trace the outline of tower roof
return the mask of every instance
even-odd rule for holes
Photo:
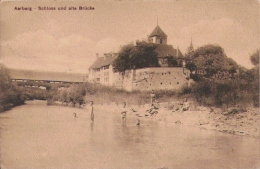
[[[167,37],[167,36],[158,25],[157,25],[150,35],[149,36],[149,37],[158,36],[163,37]]]

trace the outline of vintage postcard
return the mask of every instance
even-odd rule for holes
[[[260,6],[258,0],[155,0],[151,1],[139,0],[111,0],[107,1],[81,0],[4,1],[0,1],[0,138],[1,169],[44,168],[108,168],[112,169],[133,168],[161,169],[182,168],[260,168],[259,59],[259,44]]]

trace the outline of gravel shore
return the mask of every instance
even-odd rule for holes
[[[136,116],[141,119],[151,119],[165,122],[170,123],[174,123],[177,125],[187,125],[192,127],[194,126],[206,129],[220,131],[238,135],[255,137],[260,139],[260,108],[247,108],[246,112],[228,113],[223,113],[220,109],[216,109],[212,112],[210,108],[206,107],[196,107],[196,110],[181,111],[183,110],[176,111],[160,108],[157,111],[158,113],[151,115],[147,112],[145,108],[139,108],[139,109],[135,107],[130,109],[135,111],[129,111],[129,115]]]

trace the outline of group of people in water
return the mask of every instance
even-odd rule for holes
[[[124,123],[126,122],[126,117],[127,111],[126,106],[126,102],[124,102],[122,103],[121,116],[121,122]],[[90,118],[93,123],[94,121],[94,102],[92,101],[90,101],[89,111],[90,113]],[[138,118],[137,122],[137,125],[140,125],[140,120]],[[74,116],[75,118],[75,113]]]
[[[156,96],[153,90],[151,92],[151,105],[150,109],[147,110],[147,112],[151,115],[157,114],[158,113],[158,109],[159,108],[155,107],[154,103],[156,98]],[[122,123],[126,123],[126,117],[127,111],[126,106],[126,102],[123,102],[122,104],[121,113],[120,111],[121,115],[121,121]],[[90,118],[93,123],[94,121],[94,102],[92,101],[90,101],[89,111],[90,113]],[[183,104],[182,105],[182,109],[183,111],[187,111],[189,108],[189,104],[187,100],[187,98],[185,98],[185,100]],[[136,125],[140,125],[140,120],[141,119],[137,118],[136,123]],[[176,108],[174,111],[178,111]],[[75,117],[76,117],[75,113],[74,116]]]

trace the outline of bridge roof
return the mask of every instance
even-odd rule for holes
[[[73,73],[54,72],[37,71],[29,70],[10,69],[9,70],[9,74],[11,79],[20,79],[31,80],[46,81],[50,81],[69,82],[83,82],[87,80],[87,74]]]

